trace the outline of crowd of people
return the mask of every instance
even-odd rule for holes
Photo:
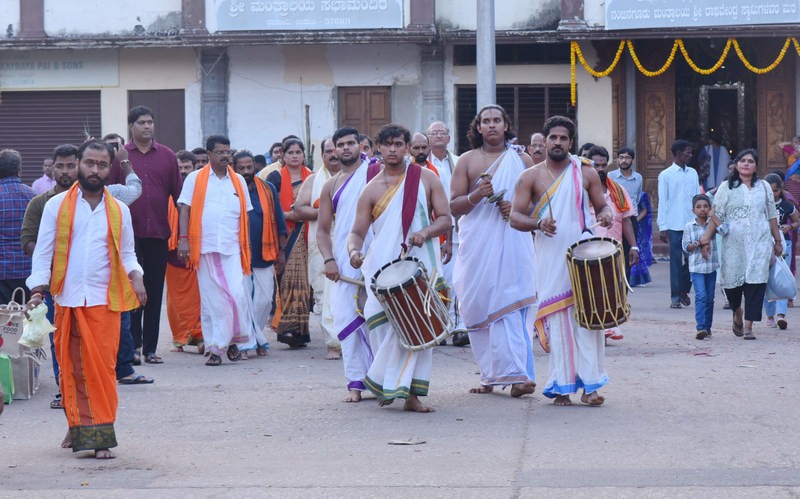
[[[512,398],[535,392],[533,339],[549,354],[549,375],[542,393],[560,406],[572,405],[570,395],[581,392],[580,401],[595,406],[605,402],[599,391],[609,380],[604,367],[605,341],[624,338],[618,326],[594,332],[576,322],[574,293],[564,255],[570,245],[585,237],[602,236],[621,242],[627,277],[632,285],[647,285],[652,257],[652,209],[640,174],[634,171],[635,151],[625,146],[616,152],[617,170],[610,170],[611,155],[602,145],[586,144],[573,156],[576,125],[568,118],[553,115],[526,148],[517,145],[509,116],[501,106],[488,105],[478,112],[467,133],[471,149],[459,157],[449,151],[450,131],[441,120],[414,134],[398,124],[385,124],[373,139],[346,125],[322,141],[322,166],[311,171],[304,142],[293,134],[272,145],[265,156],[232,147],[228,136],[211,135],[203,147],[175,152],[155,140],[154,111],[138,105],[129,111],[130,142],[115,133],[75,145],[58,145],[33,190],[19,182],[21,157],[15,150],[0,151],[0,204],[4,242],[0,301],[7,302],[16,286],[30,291],[29,309],[45,303],[57,331],[51,337],[53,366],[60,389],[50,407],[64,409],[70,427],[61,447],[94,451],[97,458],[114,458],[117,384],[147,384],[154,380],[135,371],[135,365],[164,363],[157,351],[163,287],[174,352],[199,352],[209,367],[267,355],[270,336],[291,349],[302,349],[311,341],[309,317],[318,320],[329,359],[343,359],[347,403],[361,401],[363,392],[373,392],[382,407],[401,397],[406,411],[432,412],[419,398],[428,395],[433,349],[405,349],[372,285],[373,277],[397,257],[417,259],[431,278],[430,286],[444,295],[452,345],[470,346],[481,372],[478,386],[469,391],[481,395],[509,385]],[[752,322],[760,320],[762,303],[785,329],[786,303],[763,302],[770,253],[787,254],[788,238],[800,225],[797,210],[787,203],[789,182],[800,178],[758,180],[755,171],[759,156],[750,149],[739,154],[728,180],[715,185],[714,200],[702,193],[697,171],[687,165],[692,147],[680,139],[672,147],[676,162],[659,175],[658,225],[663,240],[669,243],[672,307],[688,306],[690,286],[694,282],[698,340],[710,336],[716,269],[722,264],[722,285],[734,314],[733,333],[752,339]]]

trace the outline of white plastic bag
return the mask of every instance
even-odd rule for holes
[[[783,258],[776,258],[770,269],[766,292],[766,300],[771,301],[790,299],[794,299],[797,293],[797,285],[794,277],[791,272],[788,265]]]
[[[50,323],[46,317],[48,309],[45,304],[41,304],[28,311],[29,320],[24,318],[23,325],[23,334],[19,340],[19,344],[30,348],[37,349],[42,347],[44,340],[51,332],[55,331],[55,327]]]

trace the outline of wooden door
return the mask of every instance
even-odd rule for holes
[[[756,77],[757,94],[758,148],[760,158],[758,174],[762,177],[773,170],[785,171],[787,165],[781,148],[778,144],[784,141],[790,141],[793,136],[797,135],[795,116],[795,57],[790,57],[792,49],[790,48],[789,53],[774,70]],[[773,62],[781,48],[783,40],[758,40],[758,67],[765,67]]]
[[[339,87],[339,126],[350,126],[362,133],[374,138],[380,128],[384,125],[391,122],[391,87]]]
[[[646,77],[637,70],[636,90],[637,124],[636,168],[643,178],[643,190],[649,194],[653,211],[658,207],[658,174],[674,162],[670,147],[675,139],[675,73],[672,67],[661,75],[656,77]],[[668,56],[670,47],[662,42],[637,42],[636,50],[643,65],[647,68],[659,67]],[[654,222],[654,233],[658,230]]]
[[[154,111],[155,137],[156,142],[168,146],[174,151],[185,149],[185,110],[184,89],[175,90],[129,90],[128,95],[129,109],[141,105],[148,107]],[[204,146],[204,144],[196,144],[191,147]]]

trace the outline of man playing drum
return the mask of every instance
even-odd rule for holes
[[[570,156],[569,151],[573,144],[575,124],[564,116],[554,116],[545,121],[546,161],[522,173],[518,179],[512,204],[511,224],[515,229],[526,232],[535,231],[536,273],[540,301],[535,324],[540,342],[549,355],[549,378],[543,393],[558,406],[572,405],[569,395],[583,388],[582,402],[592,405],[601,405],[605,399],[596,392],[609,381],[604,368],[604,339],[602,331],[594,331],[579,327],[574,316],[574,298],[565,257],[566,250],[576,241],[591,236],[591,220],[588,204],[590,200],[595,209],[597,221],[604,227],[612,225],[612,212],[606,203],[598,174],[591,166],[583,166],[578,156]],[[536,203],[532,213],[530,207],[530,202]]]
[[[447,197],[440,181],[433,172],[413,163],[407,167],[405,161],[411,132],[401,126],[389,123],[380,129],[377,140],[384,162],[384,170],[367,184],[358,201],[357,213],[348,241],[348,250],[353,268],[361,268],[368,282],[382,266],[402,254],[421,260],[430,275],[434,275],[443,283],[438,237],[452,226]],[[376,355],[365,379],[365,384],[378,398],[381,406],[389,404],[396,398],[406,398],[404,410],[420,412],[433,412],[432,408],[422,404],[417,397],[427,395],[428,391],[432,359],[432,350],[412,351],[403,349],[380,304],[368,285],[368,296],[364,312],[370,331],[370,341]],[[370,229],[375,236],[365,256],[361,252],[365,236]]]
[[[515,136],[510,129],[508,114],[498,105],[489,105],[480,110],[470,126],[468,137],[473,148],[461,157],[454,172],[451,187],[451,211],[456,216],[460,216],[460,243],[454,270],[454,284],[460,300],[460,311],[468,330],[473,353],[480,368],[480,387],[470,389],[470,393],[490,393],[495,385],[512,385],[511,395],[517,397],[534,392],[534,362],[532,348],[532,335],[536,292],[533,239],[529,235],[512,229],[506,221],[510,213],[514,184],[521,173],[533,164],[531,158],[506,146],[506,141]],[[493,203],[486,199],[498,198],[503,190],[506,198]]]

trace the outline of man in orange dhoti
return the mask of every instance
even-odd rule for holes
[[[128,207],[114,199],[104,187],[114,153],[113,149],[103,142],[92,139],[84,143],[78,150],[78,182],[67,191],[52,197],[45,206],[33,258],[32,274],[26,281],[32,292],[28,307],[32,308],[42,303],[42,291],[49,281],[56,306],[55,331],[56,354],[59,360],[62,401],[70,428],[61,446],[76,451],[94,450],[98,460],[117,457],[109,449],[117,445],[114,429],[117,406],[115,365],[119,340],[120,313],[142,306],[146,300],[141,268],[136,259],[131,219]]]
[[[199,290],[196,271],[178,259],[177,252],[179,229],[179,212],[173,199],[170,197],[168,213],[171,230],[171,236],[168,242],[169,252],[165,276],[166,284],[166,302],[167,314],[173,338],[173,352],[184,352],[183,347],[187,345],[196,345],[200,354],[204,353],[205,347],[203,339],[200,315],[201,311]],[[191,152],[183,150],[176,153],[179,169],[184,181],[188,174],[195,170],[197,165],[197,157]]]

